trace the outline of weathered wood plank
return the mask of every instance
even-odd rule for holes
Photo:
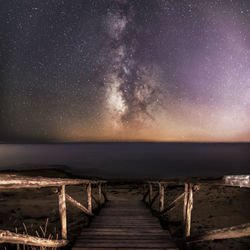
[[[153,184],[149,183],[149,203],[151,203],[153,196],[153,192],[152,185]]]
[[[149,209],[140,201],[116,202],[110,201],[101,211],[99,215],[92,220],[90,227],[83,230],[76,241],[73,250],[76,247],[83,247],[91,249],[96,248],[102,249],[103,248],[112,249],[113,247],[117,248],[128,248],[133,249],[140,248],[155,249],[153,248],[164,249],[169,249],[173,248],[176,249],[169,232],[162,229],[157,218],[152,216]],[[133,215],[122,215],[127,209],[131,211]],[[107,217],[105,211],[113,211]],[[113,216],[114,211],[117,216]],[[136,215],[132,212],[137,211]],[[123,209],[125,205],[126,209]]]
[[[105,225],[107,226],[99,225],[92,225],[90,226],[94,229],[95,228],[119,228],[130,229],[143,228],[147,228],[147,229],[151,228],[153,231],[156,227],[156,229],[160,229],[161,228],[160,226],[144,225]]]
[[[187,183],[189,184],[185,184],[185,191],[184,208],[184,221],[185,233],[185,237],[189,237],[190,236],[191,226],[191,213],[193,206],[193,184]]]
[[[144,236],[148,238],[151,237],[160,236],[164,236],[164,239],[171,238],[166,232],[158,232],[150,231],[150,228],[148,231],[130,230],[125,230],[122,232],[116,232],[116,230],[112,231],[110,229],[102,231],[104,230],[99,231],[95,230],[91,231],[82,231],[84,232],[80,234],[81,236],[81,238],[98,236],[98,237],[103,236],[101,237],[107,236],[111,237],[122,236],[126,236],[127,238],[130,236],[144,237]]]
[[[149,248],[145,247],[132,247],[134,248],[128,247],[109,247],[108,250],[132,250],[136,249],[141,250],[167,250],[165,249],[170,250],[178,250],[178,248],[174,247],[163,248],[159,247],[153,247]],[[91,248],[85,247],[87,248],[83,247],[73,247],[72,250],[91,250],[89,249],[94,250],[107,250],[107,248],[105,247],[100,247],[102,248],[98,247],[97,248],[93,247]]]
[[[159,196],[160,194],[159,203],[159,210],[161,213],[164,209],[164,185],[159,183]]]
[[[98,199],[100,206],[102,202],[102,185],[100,182],[98,185]]]
[[[95,184],[102,183],[106,183],[106,181],[100,181],[81,179],[58,178],[35,177],[29,177],[14,175],[0,174],[0,189],[6,188],[11,189],[16,188],[14,189],[23,188],[32,188],[51,187],[49,186],[55,187],[59,187],[63,185],[78,185],[91,183]]]
[[[87,186],[87,194],[88,208],[89,213],[92,213],[92,195],[91,184],[90,182]]]
[[[149,205],[151,208],[153,204],[159,195],[159,192],[157,192],[155,196],[153,198]]]
[[[87,227],[82,230],[82,232],[108,232],[112,233],[117,232],[117,233],[122,232],[129,232],[133,233],[137,232],[142,233],[151,233],[151,232],[168,234],[170,235],[169,231],[168,230],[164,230],[160,227],[161,228],[151,230],[147,229],[139,228],[131,230],[126,229],[122,228],[114,229],[116,228],[106,229],[107,228],[94,229],[91,227]]]
[[[169,247],[174,247],[174,244],[168,244],[164,241],[165,242],[144,242],[146,241],[138,242],[139,241],[132,242],[126,241],[122,241],[118,240],[120,241],[110,242],[85,242],[83,241],[78,244],[75,245],[75,247],[78,247],[83,245],[86,249],[86,247],[93,248],[108,248],[117,247],[115,248],[123,247],[121,248],[128,247],[135,249],[134,248],[142,247],[150,249],[156,247],[166,249]]]
[[[247,224],[243,224],[235,226],[219,229],[208,231],[196,236],[194,236],[187,238],[188,243],[189,242],[206,241],[218,239],[222,239],[237,238],[243,237],[250,236],[250,223],[245,223]]]
[[[136,249],[143,250],[149,250],[149,248],[145,247],[146,248],[142,247],[136,248],[135,247],[131,248],[123,247],[119,248],[121,247],[116,248],[118,247],[109,247],[108,250],[132,250]],[[73,247],[72,250],[91,250],[89,249],[94,250],[107,250],[107,248],[106,247],[102,248],[99,247],[95,248],[94,247],[90,248],[86,247],[87,248],[80,246],[82,247]],[[160,248],[156,247],[158,248],[153,247],[153,249],[151,246],[150,250],[167,250],[164,248]],[[171,250],[178,250],[178,248],[174,247],[169,247],[166,249]]]
[[[172,202],[161,212],[161,215],[165,214],[166,212],[171,210],[175,207],[176,203],[182,199],[184,197],[185,193],[183,193],[180,195]]]
[[[102,188],[102,191],[101,191],[104,197],[105,202],[108,201],[107,195],[106,194]]]
[[[28,245],[32,246],[47,247],[60,247],[64,246],[68,244],[68,241],[66,240],[51,240],[43,238],[36,237],[28,235],[18,234],[8,231],[0,230],[0,243],[20,244]]]
[[[219,179],[210,179],[212,180],[197,178],[177,179],[169,180],[165,180],[159,181],[162,183],[160,184],[179,185],[185,185],[185,183],[199,184],[212,185],[230,186],[243,187],[250,188],[250,175],[226,175],[228,176],[224,176]],[[160,182],[158,181],[146,181],[145,183],[157,184]]]
[[[61,224],[61,229],[62,239],[67,239],[67,227],[66,210],[66,200],[65,185],[64,185],[60,187],[59,188],[58,196],[59,204],[59,209]]]
[[[100,203],[98,199],[92,194],[91,195],[92,198],[99,207]]]
[[[184,196],[183,211],[183,219],[182,223],[185,228],[186,218],[187,203],[188,188],[188,184],[186,183],[184,187],[185,188],[184,192]]]
[[[94,216],[94,214],[89,212],[89,210],[84,206],[80,203],[72,198],[72,197],[67,194],[66,193],[66,197],[67,201],[68,201],[75,206],[80,209],[86,214],[90,216]]]

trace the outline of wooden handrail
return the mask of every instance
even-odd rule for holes
[[[16,189],[21,188],[31,188],[52,187],[58,187],[64,185],[74,185],[89,184],[89,183],[93,184],[106,183],[106,181],[100,180],[93,180],[79,179],[59,178],[34,177],[24,177],[16,175],[6,175],[2,174],[1,176],[0,174],[0,188],[6,188],[10,189],[12,188]]]
[[[196,178],[191,178],[183,180],[171,180],[147,181],[144,183],[148,185],[148,189],[145,193],[142,200],[146,203],[151,207],[159,195],[159,216],[163,216],[166,212],[174,208],[175,204],[183,198],[184,202],[183,209],[183,224],[185,235],[186,241],[198,241],[218,239],[233,238],[248,236],[250,236],[250,223],[244,224],[237,226],[233,226],[233,227],[214,230],[207,232],[202,235],[194,236],[190,236],[191,232],[191,213],[193,206],[193,194],[199,190],[199,185],[212,185],[229,186],[250,188],[250,175],[232,175],[228,176],[224,176],[219,180],[208,180]],[[185,192],[177,197],[171,204],[164,208],[164,187],[169,184],[184,186],[185,188]],[[159,186],[159,190],[152,199],[153,191],[153,186],[155,185]],[[147,196],[149,197],[147,203]],[[232,231],[230,234],[230,230]]]
[[[0,230],[0,243],[5,243],[20,244],[36,246],[45,247],[60,247],[64,246],[68,244],[67,235],[66,200],[70,202],[81,210],[88,215],[93,216],[92,207],[92,189],[91,185],[93,184],[97,185],[98,189],[98,198],[100,202],[99,205],[101,205],[101,195],[103,194],[104,198],[104,202],[108,199],[102,188],[102,184],[108,183],[107,181],[101,180],[72,179],[66,178],[56,178],[34,177],[26,177],[15,175],[5,175],[1,174],[0,177],[0,189],[8,189],[31,188],[54,187],[58,187],[57,193],[58,193],[59,210],[61,223],[61,228],[62,240],[53,240],[31,236],[29,235],[23,235],[6,231]],[[87,185],[88,208],[87,208],[67,194],[66,193],[66,186],[70,185]]]
[[[243,224],[235,226],[225,228],[217,229],[209,231],[204,232],[199,235],[195,236],[192,236],[186,239],[187,242],[193,242],[206,241],[218,239],[229,239],[235,238],[246,237],[250,235],[250,223],[245,223],[247,224]]]
[[[20,244],[30,245],[34,246],[53,247],[62,247],[68,244],[68,241],[66,240],[54,240],[27,235],[19,234],[11,232],[10,231],[0,230],[0,243]]]
[[[228,176],[223,176],[222,178],[218,180],[219,179],[213,180],[215,179],[208,180],[200,178],[194,178],[165,180],[152,181],[150,180],[144,183],[158,185],[160,181],[161,184],[181,185],[185,185],[185,183],[198,184],[218,185],[225,186],[233,186],[250,188],[250,175],[226,175]]]
[[[94,214],[89,212],[89,210],[84,206],[80,203],[72,198],[72,197],[67,194],[66,195],[66,200],[68,201],[76,207],[83,211],[84,213],[90,216],[94,216]]]

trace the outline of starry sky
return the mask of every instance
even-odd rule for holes
[[[42,0],[0,0],[0,142],[36,141],[41,142],[116,141],[149,141],[250,142],[250,0],[179,0]]]

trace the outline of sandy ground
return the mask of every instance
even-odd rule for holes
[[[14,231],[12,232],[26,233],[25,226],[30,235],[35,235],[38,233],[41,237],[43,233],[40,227],[44,230],[47,218],[48,222],[46,237],[51,234],[54,238],[61,238],[60,231],[60,221],[58,209],[58,202],[57,195],[53,192],[53,188],[43,188],[39,189],[1,190],[0,195],[0,229]],[[210,186],[202,185],[199,190],[194,195],[194,205],[192,213],[192,223],[191,234],[198,234],[203,231],[221,228],[240,224],[250,222],[250,189],[233,187]],[[144,190],[143,185],[117,183],[107,186],[107,195],[110,200],[124,200],[133,199],[138,200],[142,199]],[[250,237],[226,240],[220,240],[191,244],[187,248],[192,249],[250,249]],[[69,239],[72,243],[75,237],[79,234],[80,230],[88,225],[89,219],[78,209],[67,203],[67,212],[68,234]],[[163,219],[163,223],[171,232],[173,239],[177,241],[182,238],[183,233],[182,226],[182,217],[183,199],[173,210],[167,213]],[[78,201],[86,205],[86,189],[84,186],[66,187],[66,192]],[[184,188],[179,186],[171,186],[166,189],[165,203],[168,204],[175,199],[178,195],[182,193]],[[64,172],[51,170],[47,171],[38,172],[41,175],[51,177],[68,177]],[[21,174],[33,176],[35,172],[26,172]],[[16,249],[16,246],[7,245],[7,249]],[[158,209],[158,200],[156,200],[153,208]],[[97,191],[95,187],[93,191],[95,195]],[[4,249],[4,245],[0,245],[0,249]],[[94,208],[98,207],[94,203]]]

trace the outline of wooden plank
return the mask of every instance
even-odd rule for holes
[[[105,202],[108,201],[107,195],[106,194],[102,188],[102,191],[101,191],[104,197]]]
[[[90,216],[94,216],[94,214],[89,212],[89,210],[84,206],[80,203],[72,198],[72,197],[67,194],[66,193],[66,197],[67,201],[68,201],[76,207],[83,211],[84,213]]]
[[[92,224],[93,225],[97,225],[102,223],[106,223],[106,225],[111,225],[119,223],[127,225],[132,225],[137,224],[144,225],[151,224],[153,225],[159,221],[147,219],[141,220],[143,219],[132,221],[134,220],[127,220],[129,221],[123,220],[112,220],[110,221],[106,220],[102,219],[104,220],[93,221]]]
[[[98,238],[93,238],[89,237],[88,239],[82,239],[79,241],[77,242],[82,243],[84,243],[85,246],[89,244],[97,244],[103,246],[103,244],[112,244],[112,245],[116,244],[118,248],[119,247],[124,246],[126,247],[132,244],[135,246],[139,243],[142,245],[146,246],[149,244],[161,244],[162,247],[172,246],[175,244],[171,242],[173,241],[165,241],[167,240],[163,237],[159,238],[151,238],[153,239],[145,238],[139,238],[139,237],[132,239],[126,238],[111,238],[107,239],[103,238],[101,236]]]
[[[160,196],[159,203],[159,210],[161,213],[164,209],[164,185],[163,185],[159,183],[159,192]]]
[[[153,220],[137,220],[135,221],[131,220],[127,221],[123,220],[117,220],[111,221],[103,220],[99,221],[100,220],[91,222],[91,224],[92,226],[101,224],[106,223],[106,225],[114,225],[112,224],[117,225],[115,224],[120,223],[124,225],[124,226],[127,225],[137,225],[135,224],[144,225],[153,225],[157,224],[158,225],[157,221]]]
[[[160,229],[161,227],[157,225],[154,226],[150,225],[140,225],[136,224],[138,225],[104,225],[106,226],[100,225],[91,225],[91,228],[95,229],[98,228],[124,228],[128,229],[137,228],[151,228],[153,231],[155,228]]]
[[[160,248],[156,247],[158,248],[153,247],[149,248],[145,247],[136,248],[132,247],[134,248],[121,247],[123,248],[112,247],[110,248],[109,246],[108,250],[132,250],[136,249],[143,250],[167,250],[164,248]],[[91,248],[80,246],[82,247],[73,247],[72,250],[91,250],[89,249],[94,250],[107,250],[107,248],[97,247],[99,248]],[[178,248],[174,247],[169,247],[166,249],[171,250],[178,250]]]
[[[171,210],[175,207],[176,203],[182,199],[184,197],[185,193],[183,193],[180,195],[172,202],[161,212],[161,215],[165,214],[166,212]]]
[[[152,185],[153,184],[149,183],[149,203],[151,203],[153,196],[153,192]]]
[[[43,238],[36,237],[28,235],[19,234],[8,231],[0,230],[0,243],[20,244],[25,245],[35,246],[44,247],[62,247],[67,245],[69,241],[65,240],[51,240]]]
[[[67,239],[67,227],[66,210],[66,200],[65,189],[65,185],[61,185],[63,186],[59,187],[58,197],[59,203],[59,209],[61,224],[61,229],[62,239]]]
[[[100,206],[102,202],[102,185],[100,182],[98,185],[98,199]]]
[[[138,242],[139,241],[132,242],[126,241],[108,242],[86,242],[82,241],[81,243],[80,241],[78,245],[77,242],[74,246],[74,247],[78,247],[83,245],[86,249],[86,247],[91,248],[102,248],[110,248],[115,247],[117,248],[122,247],[122,248],[126,247],[135,248],[142,247],[152,249],[150,248],[158,247],[166,249],[169,247],[175,247],[174,244],[169,243],[168,245],[166,241],[156,242],[144,242],[146,241]]]
[[[118,233],[122,232],[141,233],[149,233],[153,232],[158,233],[170,234],[168,230],[164,230],[160,227],[159,229],[155,229],[153,230],[140,228],[131,230],[124,229],[120,228],[116,229],[108,229],[102,228],[98,229],[94,229],[90,227],[89,227],[82,229],[82,232],[103,232]]]
[[[93,235],[87,234],[85,235],[81,235],[81,240],[91,240],[91,241],[96,239],[97,240],[118,240],[138,240],[146,240],[153,241],[157,239],[158,240],[162,240],[166,241],[166,239],[170,240],[171,238],[163,234],[156,234],[149,237],[149,235],[144,235],[140,234],[136,235],[124,235],[126,234],[120,235],[115,235],[109,234],[103,235],[97,234]]]
[[[155,228],[161,229],[160,225],[156,225],[152,223],[128,223],[124,225],[123,224],[125,223],[120,222],[122,223],[116,222],[118,223],[107,223],[104,227],[103,224],[104,222],[100,223],[91,223],[91,227],[93,228],[98,227],[108,228],[108,227],[112,228],[112,226],[115,228],[120,226],[120,228],[130,228],[132,227],[137,228],[135,227],[140,228],[144,228],[142,227],[148,228],[146,227],[150,228],[151,226],[152,230]],[[159,222],[158,224],[160,224]]]
[[[6,188],[11,189],[16,188],[14,189],[23,188],[37,188],[54,186],[55,187],[59,187],[63,185],[78,185],[91,183],[95,184],[102,183],[106,183],[106,181],[99,181],[82,179],[78,179],[60,178],[56,178],[36,177],[29,177],[14,175],[0,174],[0,188]]]
[[[150,213],[146,213],[148,214],[143,215],[139,213],[136,216],[132,217],[130,215],[126,216],[128,215],[116,216],[108,215],[105,214],[104,216],[101,212],[98,216],[98,220],[103,219],[109,220],[114,219],[129,220],[133,220],[137,219],[137,220],[141,219],[145,219],[150,220],[158,221],[158,218],[151,216],[151,214]],[[118,215],[118,213],[116,214]],[[146,215],[148,216],[145,216]]]
[[[160,181],[161,184],[178,185],[185,185],[185,183],[200,184],[211,185],[228,186],[243,187],[250,188],[250,175],[228,175],[224,176],[219,179],[212,179],[210,180],[198,178],[175,179],[171,180],[164,180]],[[146,181],[145,183],[157,184],[160,182],[158,181]]]
[[[91,244],[93,248],[94,245],[101,247],[107,246],[114,247],[112,246],[121,247],[130,247],[134,246],[135,247],[139,245],[138,244],[142,245],[139,247],[149,247],[149,245],[157,245],[163,247],[174,246],[174,244],[172,241],[163,239],[157,239],[159,240],[151,239],[146,240],[144,239],[141,240],[137,239],[133,240],[129,240],[123,239],[125,240],[116,239],[118,240],[113,239],[109,240],[102,239],[98,240],[97,239],[91,240],[91,238],[87,239],[83,239],[77,242],[79,242],[78,245],[76,241],[75,247],[76,246],[82,244],[85,246],[86,246]]]
[[[144,219],[146,220],[135,220],[137,221],[130,220],[126,222],[125,220],[116,220],[110,221],[110,222],[106,220],[102,220],[97,222],[92,222],[91,225],[98,225],[102,223],[106,223],[106,225],[114,225],[118,223],[126,225],[138,225],[136,224],[143,225],[156,225],[154,224],[159,222],[155,220]]]
[[[131,250],[135,249],[144,250],[167,250],[165,249],[167,248],[162,248],[160,247],[161,248],[156,247],[158,248],[153,247],[149,248],[145,247],[136,248],[132,247],[134,248],[121,247],[123,248],[112,247],[110,248],[109,246],[108,250]],[[91,248],[80,246],[82,247],[73,247],[72,250],[91,250],[89,249],[94,250],[107,250],[107,248],[106,247],[102,248],[104,247]],[[178,250],[178,248],[174,247],[168,247],[167,249],[169,250]]]
[[[90,182],[87,186],[87,195],[88,209],[89,213],[92,213],[92,193],[91,188],[91,184]]]
[[[186,219],[187,202],[188,192],[188,184],[186,183],[184,187],[185,187],[184,193],[184,197],[183,212],[183,222],[182,220],[183,224],[183,227],[185,227]]]
[[[159,192],[157,192],[155,196],[153,198],[149,205],[151,208],[153,204],[159,195]]]
[[[184,214],[185,216],[184,221],[185,233],[185,237],[189,237],[190,236],[191,226],[191,213],[193,206],[193,184],[187,183],[189,184],[185,184],[185,193],[184,210],[185,208]]]
[[[100,203],[98,199],[96,198],[95,197],[92,193],[91,196],[92,198],[99,207]]]
[[[170,235],[169,236],[167,232],[158,232],[150,231],[150,229],[147,231],[141,231],[141,232],[137,230],[124,230],[124,232],[118,232],[109,230],[105,231],[101,230],[102,231],[97,232],[97,230],[89,231],[90,232],[82,231],[84,232],[80,234],[81,236],[81,238],[99,236],[100,237],[108,236],[112,237],[121,236],[126,236],[127,238],[131,236],[144,237],[144,236],[148,238],[158,236],[164,236],[164,239],[171,238]]]
[[[100,248],[112,249],[113,247],[117,248],[128,248],[132,249],[141,248],[154,249],[152,248],[165,249],[169,249],[173,248],[176,249],[175,245],[172,240],[169,232],[162,229],[157,218],[153,217],[149,209],[146,208],[141,201],[119,202],[115,202],[111,201],[101,210],[100,215],[94,218],[91,223],[89,228],[84,229],[79,236],[74,244],[73,249],[77,247],[83,247],[91,249],[97,248],[102,249]],[[132,211],[131,215],[123,214],[128,210]],[[106,216],[105,211],[111,211],[113,212]],[[112,216],[115,211],[116,216]],[[136,215],[132,212],[137,211]]]
[[[108,224],[105,225],[109,225],[118,223],[122,223],[127,225],[134,224],[138,224],[142,225],[149,224],[153,224],[158,223],[158,221],[154,219],[144,219],[136,220],[138,219],[133,220],[129,219],[131,220],[124,220],[116,219],[112,220],[112,219],[109,221],[104,219],[100,220],[98,218],[98,221],[93,221],[92,224],[93,225],[104,223],[104,222]]]
[[[237,238],[250,236],[250,223],[245,223],[247,224],[243,224],[235,226],[219,229],[209,231],[205,232],[200,235],[190,237],[186,240],[189,242],[206,241],[218,239],[222,239]]]

